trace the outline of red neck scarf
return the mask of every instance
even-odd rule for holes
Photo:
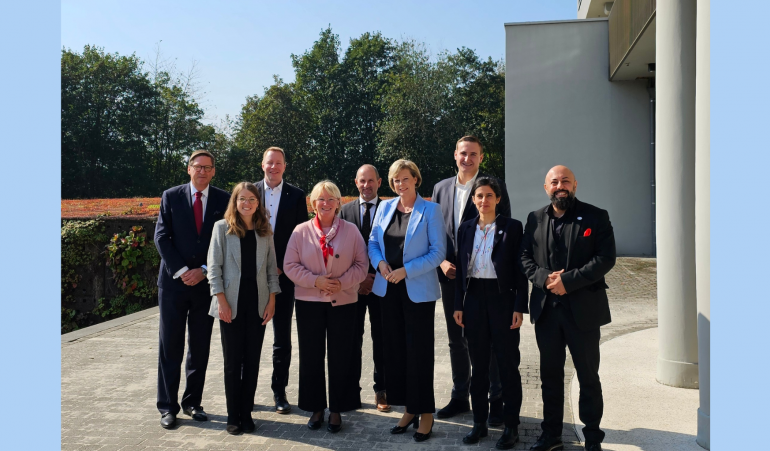
[[[331,244],[331,242],[334,238],[336,236],[339,223],[338,219],[335,217],[330,230],[325,235],[319,219],[317,215],[313,220],[313,224],[318,230],[321,236],[319,240],[324,259],[324,264],[327,265],[330,257],[334,255],[334,250]]]

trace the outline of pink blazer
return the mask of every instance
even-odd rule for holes
[[[329,259],[329,263],[325,265],[319,240],[321,235],[314,226],[311,220],[296,226],[289,240],[284,258],[283,269],[287,276],[295,285],[295,298],[304,301],[329,302],[336,306],[357,302],[359,284],[366,279],[369,263],[366,245],[357,226],[338,217],[334,220],[339,222],[338,231],[331,243],[335,256]],[[340,281],[342,287],[341,291],[331,296],[323,294],[315,285],[316,278],[322,274]]]

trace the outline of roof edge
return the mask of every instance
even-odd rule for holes
[[[608,17],[604,18],[578,19],[577,19],[546,21],[518,22],[506,23],[504,25],[505,27],[512,26],[535,25],[554,24],[572,23],[591,22],[607,21],[610,19]]]

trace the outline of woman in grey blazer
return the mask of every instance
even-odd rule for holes
[[[223,219],[215,223],[207,258],[208,277],[212,298],[209,314],[219,319],[224,358],[224,373],[227,410],[227,432],[234,435],[255,430],[255,424],[251,416],[256,388],[260,356],[266,325],[271,319],[275,310],[275,294],[280,293],[275,252],[272,233],[264,208],[260,203],[257,189],[252,183],[242,182],[235,186]]]

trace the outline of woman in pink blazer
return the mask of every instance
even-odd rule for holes
[[[310,429],[319,429],[324,421],[324,412],[327,406],[326,385],[324,367],[325,354],[328,348],[329,398],[329,432],[336,433],[341,429],[341,413],[361,407],[359,383],[349,378],[354,372],[350,366],[354,359],[356,308],[359,284],[366,278],[369,264],[366,245],[357,226],[338,217],[341,206],[341,193],[333,182],[327,180],[317,183],[310,194],[310,203],[317,217],[296,227],[288,243],[282,270],[295,285],[296,313],[299,348],[299,408],[313,413],[308,423]]]

